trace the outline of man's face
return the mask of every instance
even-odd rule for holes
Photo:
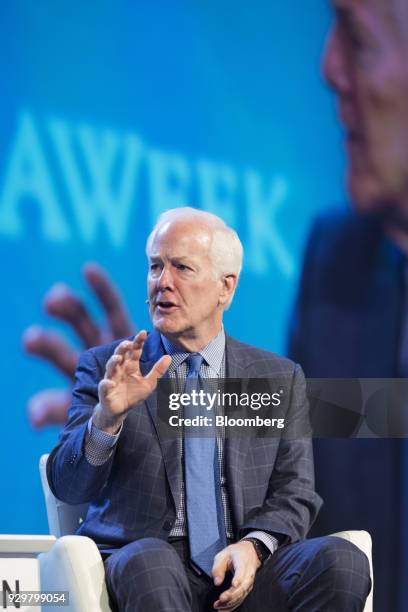
[[[221,325],[222,311],[220,304],[220,295],[222,291],[222,281],[215,278],[210,251],[212,239],[210,231],[203,225],[195,220],[169,222],[161,227],[154,237],[149,254],[148,291],[150,303],[150,315],[155,328],[174,340],[183,339],[198,338],[206,344],[217,334]]]
[[[339,115],[346,131],[347,149],[349,157],[348,179],[350,191],[356,206],[361,212],[391,212],[408,219],[408,12],[402,7],[407,0],[332,0],[336,18],[328,39],[324,59],[324,75],[337,94]]]

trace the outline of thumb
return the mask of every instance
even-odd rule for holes
[[[170,365],[172,360],[169,355],[163,355],[158,361],[152,368],[150,372],[146,375],[146,379],[148,379],[152,384],[155,388],[158,379],[164,375],[168,369]]]

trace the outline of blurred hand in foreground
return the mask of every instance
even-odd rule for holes
[[[44,297],[44,309],[48,314],[61,320],[68,324],[78,336],[85,348],[91,347],[129,336],[135,332],[129,318],[125,305],[117,289],[104,269],[95,263],[87,263],[83,269],[84,277],[101,304],[107,320],[107,328],[100,328],[91,317],[84,303],[69,287],[62,283],[55,284]],[[28,400],[28,411],[30,422],[34,427],[39,428],[49,425],[65,423],[71,399],[71,390],[79,353],[61,335],[46,330],[36,325],[32,325],[23,333],[23,346],[28,353],[46,360],[69,379],[70,388],[66,390],[56,389],[42,389]]]

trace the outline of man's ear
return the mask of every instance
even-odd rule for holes
[[[237,274],[231,273],[221,277],[220,282],[222,283],[222,287],[221,291],[219,295],[219,304],[224,305],[229,303],[233,295],[236,288],[238,279]]]

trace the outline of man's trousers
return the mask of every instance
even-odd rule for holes
[[[238,610],[242,612],[285,612],[289,611],[318,612],[355,612],[363,610],[366,598],[371,588],[368,559],[354,544],[337,537],[327,536],[307,540],[281,547],[271,556],[257,572],[253,589]],[[220,593],[229,587],[231,576],[219,587],[215,587],[210,579],[204,574],[198,575],[189,562],[188,541],[182,538],[169,542],[155,538],[145,538],[131,543],[112,553],[105,560],[106,580],[113,610],[120,612],[202,612],[211,610]]]

